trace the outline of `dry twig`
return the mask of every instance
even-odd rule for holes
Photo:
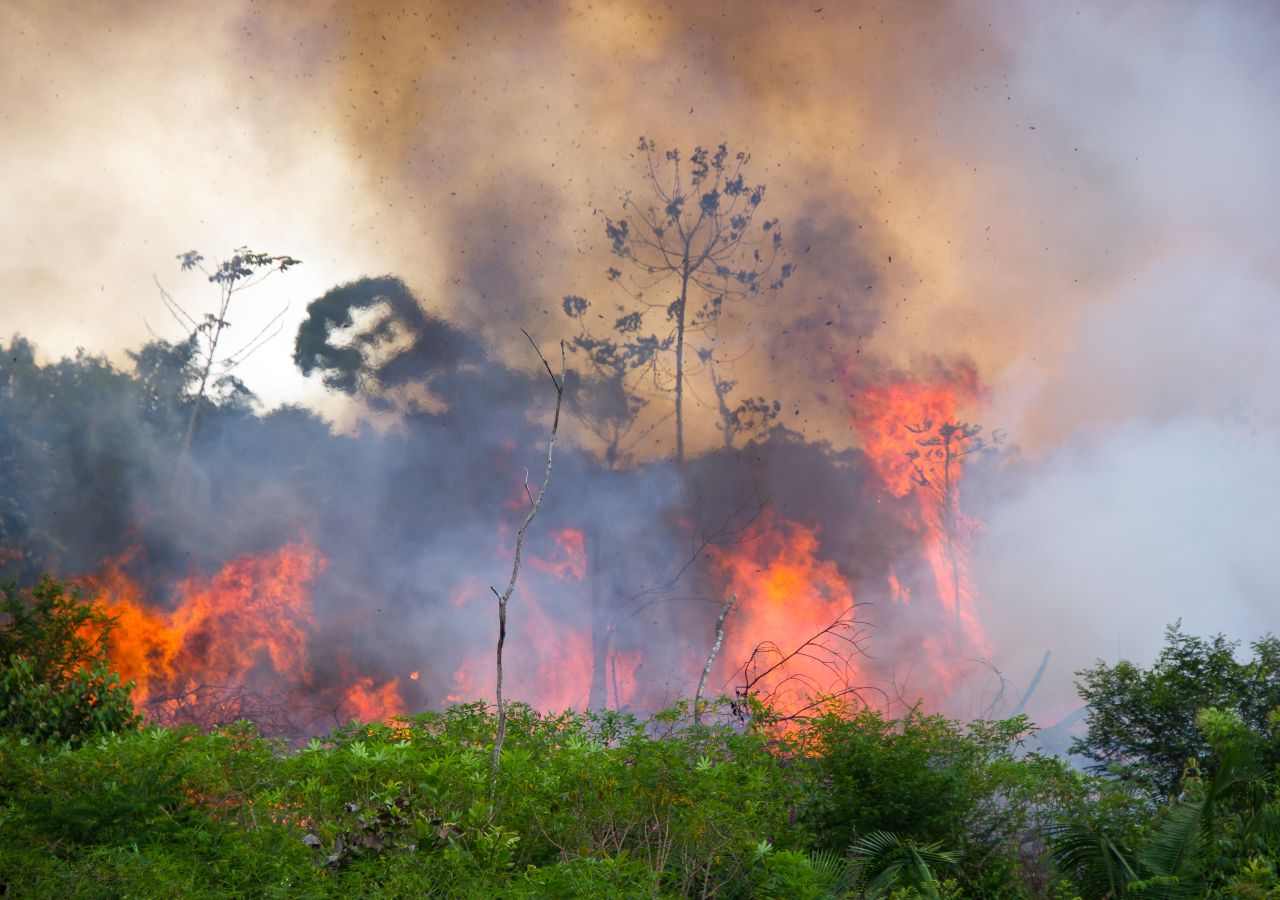
[[[560,344],[562,363],[559,380],[528,331],[524,332],[550,376],[556,392],[556,401],[548,441],[544,477],[536,495],[530,494],[530,507],[516,535],[512,569],[508,584],[504,592],[499,593],[495,587],[490,588],[498,600],[499,632],[496,648],[496,683],[497,727],[491,763],[489,786],[490,810],[496,802],[496,782],[506,727],[506,710],[503,697],[503,653],[506,635],[507,605],[514,591],[520,568],[522,548],[525,535],[536,514],[548,487],[552,471],[553,452],[559,424],[564,391],[566,363],[566,348],[563,340]]]

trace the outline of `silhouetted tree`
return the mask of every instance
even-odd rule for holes
[[[1088,705],[1085,735],[1074,740],[1070,750],[1093,761],[1092,767],[1148,789],[1162,801],[1175,797],[1191,758],[1206,773],[1215,773],[1223,755],[1202,721],[1204,709],[1213,709],[1232,716],[1257,746],[1268,769],[1280,762],[1280,738],[1276,732],[1276,710],[1280,708],[1280,639],[1270,633],[1250,643],[1252,658],[1238,659],[1240,644],[1220,634],[1207,638],[1186,634],[1176,622],[1165,630],[1165,646],[1148,669],[1123,659],[1111,666],[1099,660],[1091,667],[1076,672],[1078,693]]]
[[[429,387],[434,379],[461,366],[480,364],[485,352],[479,341],[456,326],[425,311],[421,303],[400,278],[390,276],[363,278],[336,286],[307,305],[307,316],[298,329],[293,360],[304,375],[320,372],[324,385],[350,395],[361,394],[375,409],[390,406],[387,391],[408,385]]]
[[[712,150],[697,146],[686,161],[676,148],[665,152],[665,168],[657,158],[655,142],[641,137],[638,148],[645,160],[646,197],[641,200],[628,194],[622,199],[623,218],[605,220],[613,254],[622,260],[629,272],[611,266],[607,276],[626,291],[633,303],[619,308],[608,335],[593,334],[587,326],[588,300],[579,296],[564,297],[563,312],[582,326],[573,348],[586,356],[605,384],[623,384],[633,396],[646,377],[657,391],[670,391],[674,398],[676,460],[684,459],[684,412],[690,335],[714,333],[726,304],[756,298],[782,287],[795,265],[781,262],[782,238],[777,219],[756,220],[766,191],[764,185],[748,183],[744,171],[751,157],[743,152],[732,155],[723,143]],[[709,347],[701,347],[697,360],[704,367],[714,360]]]
[[[720,428],[726,449],[731,448],[736,437],[743,434],[764,431],[776,422],[781,412],[781,404],[778,400],[769,401],[763,396],[747,397],[731,407],[729,403],[729,397],[737,386],[737,380],[721,379],[713,361],[708,360],[710,364],[710,373],[717,401],[717,406],[721,421]]]
[[[169,311],[180,324],[191,329],[188,342],[195,344],[193,373],[197,380],[191,411],[179,453],[179,465],[189,452],[197,423],[215,368],[223,370],[214,382],[226,391],[243,395],[248,393],[242,383],[230,373],[278,331],[284,308],[278,313],[248,342],[230,354],[219,355],[219,347],[224,330],[231,324],[227,318],[234,295],[258,284],[275,272],[283,272],[300,262],[289,256],[275,256],[241,247],[236,249],[230,258],[217,264],[212,271],[204,267],[204,257],[197,251],[188,251],[178,256],[183,271],[198,270],[207,276],[209,282],[218,286],[219,294],[216,313],[207,313],[199,319],[193,318],[161,287],[161,295]]]
[[[957,548],[963,516],[960,507],[958,485],[961,462],[965,456],[985,450],[1002,439],[998,431],[990,441],[981,437],[982,426],[965,423],[943,423],[936,426],[932,420],[906,425],[906,429],[917,436],[916,442],[920,449],[908,451],[914,470],[913,479],[916,484],[934,493],[939,503],[940,520],[952,581],[953,598],[957,628],[961,622],[960,601],[961,570]]]

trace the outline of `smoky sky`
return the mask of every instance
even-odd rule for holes
[[[310,301],[336,284],[374,273],[400,275],[433,313],[477,334],[505,364],[530,367],[521,327],[547,341],[570,330],[558,307],[565,293],[613,303],[603,223],[642,182],[634,147],[641,133],[668,147],[721,143],[748,150],[799,271],[775,303],[729,311],[722,336],[745,392],[776,396],[807,438],[854,443],[826,358],[910,370],[936,359],[973,361],[990,389],[987,407],[966,413],[1011,435],[1008,465],[974,470],[968,500],[987,523],[976,571],[988,629],[1021,679],[1052,643],[1059,683],[1095,655],[1149,654],[1167,620],[1244,635],[1269,627],[1279,571],[1264,536],[1276,533],[1280,415],[1274,391],[1280,347],[1280,265],[1272,247],[1280,154],[1278,16],[1267,3],[1097,3],[1074,4],[615,4],[101,3],[67,13],[33,1],[0,9],[0,331],[24,333],[54,357],[81,346],[119,358],[155,333],[175,338],[152,277],[193,310],[209,304],[208,285],[177,271],[175,255],[193,247],[215,256],[242,244],[302,258],[304,265],[263,285],[237,312],[233,332],[249,337],[287,303],[283,332],[239,372],[268,405],[299,400],[348,425],[358,412],[290,365],[290,340]]]

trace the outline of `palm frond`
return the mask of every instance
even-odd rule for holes
[[[864,896],[871,898],[883,897],[898,887],[913,887],[925,897],[938,898],[939,883],[931,870],[935,867],[955,865],[959,857],[955,852],[942,850],[939,842],[921,845],[909,838],[902,838],[888,831],[876,831],[863,836],[850,847],[850,856],[859,862],[862,875],[872,874],[864,890]]]
[[[812,868],[833,896],[842,896],[852,888],[856,880],[857,868],[855,860],[847,856],[843,856],[831,850],[811,851],[809,861]]]
[[[1139,857],[1142,868],[1154,876],[1165,877],[1182,876],[1192,869],[1205,850],[1203,833],[1201,827],[1205,806],[1204,802],[1192,802],[1183,804],[1171,811],[1143,849]]]
[[[1136,861],[1131,851],[1118,845],[1105,832],[1082,825],[1069,824],[1047,829],[1046,834],[1052,855],[1059,868],[1070,874],[1084,900],[1103,900],[1107,898],[1124,898],[1130,896],[1127,885],[1140,879]]]

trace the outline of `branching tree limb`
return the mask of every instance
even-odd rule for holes
[[[505,739],[506,721],[506,709],[503,696],[503,656],[506,634],[507,606],[515,588],[520,568],[524,537],[538,510],[548,487],[552,472],[553,454],[564,393],[566,362],[566,347],[563,340],[560,345],[562,368],[558,379],[537,345],[526,330],[525,334],[551,378],[556,394],[554,413],[548,439],[545,468],[542,482],[536,494],[530,493],[530,507],[516,535],[511,575],[506,590],[499,594],[495,586],[490,588],[498,600],[499,630],[496,648],[496,683],[497,727],[492,757],[489,784],[489,797],[491,810],[496,800],[496,785],[502,747]],[[529,491],[526,475],[526,493]]]
[[[794,705],[808,698],[808,702],[773,720],[779,722],[799,719],[825,701],[848,696],[860,696],[862,691],[879,689],[854,683],[858,673],[853,658],[863,655],[861,623],[856,617],[856,606],[849,606],[832,622],[789,651],[785,651],[772,641],[764,641],[757,645],[746,662],[737,670],[743,680],[735,693],[743,701],[742,714],[746,713],[748,701],[753,698],[768,707],[790,700]],[[810,671],[797,670],[792,664],[807,665]],[[827,675],[821,679],[810,672],[820,674],[825,671]]]
[[[959,547],[964,518],[960,508],[958,485],[963,457],[1000,445],[1003,439],[1001,432],[994,433],[990,441],[981,437],[982,426],[946,421],[935,428],[932,419],[920,423],[904,425],[908,431],[918,436],[915,442],[922,449],[907,451],[913,466],[913,481],[919,486],[934,493],[939,505],[940,521],[945,541],[945,549],[951,574],[951,585],[956,627],[960,628],[962,622],[961,607],[962,568]]]
[[[220,263],[211,271],[204,266],[204,257],[196,251],[189,251],[178,256],[183,271],[197,270],[207,276],[209,282],[218,286],[219,296],[216,314],[207,314],[198,321],[179,305],[157,281],[165,306],[179,324],[189,329],[199,348],[196,373],[198,382],[194,392],[192,408],[181,444],[175,474],[176,479],[191,448],[202,406],[209,391],[211,377],[219,365],[228,371],[241,363],[268,339],[278,333],[279,329],[264,337],[267,331],[279,322],[285,310],[280,311],[254,339],[229,356],[220,358],[218,351],[223,332],[230,324],[227,318],[234,296],[238,293],[260,283],[275,272],[285,272],[300,261],[286,255],[274,255],[254,251],[242,247],[236,249],[231,258]]]

